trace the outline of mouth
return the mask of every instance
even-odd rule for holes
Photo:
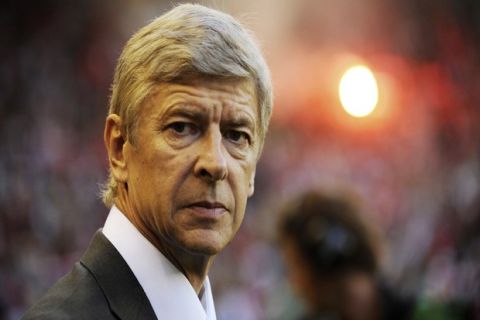
[[[201,201],[197,202],[196,202],[189,205],[189,207],[199,207],[209,209],[222,209],[227,210],[224,204],[219,202]]]
[[[200,202],[195,202],[188,205],[184,208],[193,212],[197,216],[205,218],[216,218],[225,214],[229,211],[224,204],[220,202],[202,201],[198,201]]]

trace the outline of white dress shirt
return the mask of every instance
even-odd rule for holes
[[[112,206],[102,231],[105,236],[115,247],[129,266],[139,282],[152,306],[158,319],[203,320],[216,320],[216,314],[209,279],[205,279],[203,294],[200,300],[187,278],[158,250],[145,238],[117,207]]]

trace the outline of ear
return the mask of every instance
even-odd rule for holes
[[[122,132],[122,121],[120,117],[116,114],[111,114],[106,117],[104,136],[104,140],[108,155],[109,164],[111,173],[116,181],[121,182],[126,182],[128,177],[127,170],[127,165],[125,160],[124,147],[127,141]]]
[[[255,170],[254,170],[251,176],[249,183],[248,197],[251,197],[254,193],[254,186],[255,174]]]

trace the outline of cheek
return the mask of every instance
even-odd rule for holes
[[[241,225],[243,221],[245,214],[245,205],[241,205],[243,206],[238,207],[236,211],[237,211],[233,220],[234,228],[233,226],[234,232],[237,232]]]
[[[241,180],[242,186],[243,186],[248,189],[247,190],[247,195],[250,186],[253,181],[253,180],[255,173],[256,166],[256,162],[253,158],[252,160],[244,162],[239,165],[239,170],[237,171],[241,172],[241,174],[242,178],[237,180]]]
[[[191,170],[192,156],[187,152],[183,152],[174,151],[164,144],[159,143],[153,146],[154,150],[144,160],[142,164],[144,169],[143,176],[144,181],[150,183],[153,188],[152,192],[161,195],[174,192],[179,186]]]
[[[229,183],[234,200],[235,208],[234,215],[231,217],[232,221],[232,226],[231,226],[233,233],[237,232],[241,225],[245,215],[246,206],[249,194],[249,182],[252,176],[252,170],[245,170],[248,169],[238,166],[236,171],[230,171],[229,179]]]
[[[162,211],[167,210],[173,200],[172,196],[178,183],[180,172],[180,166],[179,161],[172,160],[173,156],[160,152],[144,152],[145,156],[137,160],[131,171],[129,189],[134,202],[140,212],[148,212],[147,220],[157,216],[152,214],[160,210]]]
[[[243,218],[243,214],[246,208],[247,200],[250,196],[253,185],[253,180],[255,172],[255,164],[257,164],[253,161],[251,162],[247,162],[239,165],[236,169],[231,176],[232,180],[231,183],[235,197],[237,212],[241,212]]]
[[[231,180],[230,184],[232,187],[235,198],[237,216],[238,214],[242,219],[246,208],[246,204],[250,193],[250,183],[252,179],[253,175],[253,170],[245,170],[242,168],[236,173],[231,175]]]

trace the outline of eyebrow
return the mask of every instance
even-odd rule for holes
[[[202,102],[196,103],[191,101],[187,101],[181,98],[175,97],[166,104],[165,108],[157,117],[158,121],[162,122],[169,118],[178,116],[179,117],[183,117],[198,122],[203,123],[208,122],[209,114],[209,106],[201,103]],[[256,135],[257,123],[254,115],[240,107],[236,106],[232,109],[230,109],[221,121],[224,125],[231,126],[238,128],[244,127],[251,131],[252,135]]]
[[[197,121],[206,121],[208,115],[203,111],[201,106],[184,103],[174,103],[167,107],[167,109],[158,116],[159,121],[163,121],[167,118],[172,117],[182,117]]]
[[[226,120],[225,121],[228,125],[236,127],[245,127],[252,131],[252,135],[256,133],[256,127],[254,119],[247,113],[241,112],[234,112],[232,116],[228,116]]]

